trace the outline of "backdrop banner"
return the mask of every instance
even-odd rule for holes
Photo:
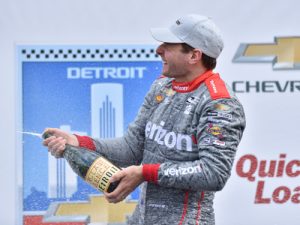
[[[299,69],[300,61],[300,38],[295,36],[270,37],[269,41],[243,42],[236,37],[224,53],[230,59],[222,62],[220,71],[216,70],[232,88],[245,107],[247,126],[237,153],[231,177],[224,189],[216,194],[215,208],[217,225],[297,225],[299,220],[300,188],[299,184],[300,166],[298,131],[300,103],[299,99],[300,89]],[[17,47],[19,77],[22,84],[22,126],[21,131],[41,133],[46,127],[57,127],[72,133],[92,136],[96,138],[109,138],[122,136],[128,125],[134,118],[150,85],[160,74],[162,66],[160,58],[155,54],[155,45],[97,45],[89,46],[23,45]],[[139,195],[139,189],[135,190],[126,200],[118,204],[108,204],[102,195],[75,175],[63,159],[56,159],[49,154],[46,148],[42,146],[42,140],[35,136],[23,134],[20,152],[21,181],[19,182],[22,193],[22,209],[20,215],[24,224],[32,225],[53,224],[86,225],[90,223],[109,224],[124,224],[127,215],[132,213]]]

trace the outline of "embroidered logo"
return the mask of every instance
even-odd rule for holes
[[[231,108],[229,106],[224,104],[218,103],[214,105],[214,108],[217,110],[223,111],[227,111]]]
[[[172,96],[177,92],[173,90],[174,89],[169,88],[165,90],[166,95],[168,96]]]
[[[221,139],[223,138],[222,132],[222,128],[221,128],[218,126],[211,124],[210,123],[207,129],[207,132],[212,135],[217,137]]]
[[[163,100],[163,96],[161,95],[157,95],[155,98],[155,100],[159,103]]]

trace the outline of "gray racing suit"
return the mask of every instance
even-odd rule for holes
[[[139,202],[133,214],[127,222],[131,225],[168,225],[172,224],[209,225],[215,224],[213,206],[214,193],[222,189],[230,175],[236,151],[245,127],[245,118],[242,106],[228,86],[222,81],[218,74],[208,71],[200,80],[195,88],[191,91],[185,91],[186,88],[175,87],[171,78],[162,78],[155,81],[148,92],[136,118],[129,126],[128,130],[124,136],[119,138],[100,140],[93,140],[95,150],[120,167],[126,167],[132,165],[143,165],[143,174],[146,181],[142,184]]]

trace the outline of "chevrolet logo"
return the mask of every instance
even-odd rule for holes
[[[233,62],[272,62],[273,66],[273,69],[277,70],[282,69],[300,69],[300,37],[275,37],[275,43],[267,44],[240,44],[240,45],[233,59]]]

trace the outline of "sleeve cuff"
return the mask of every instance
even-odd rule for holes
[[[87,136],[82,136],[74,134],[76,137],[79,143],[79,147],[85,148],[95,151],[96,149],[96,147],[93,141],[93,139]]]
[[[160,165],[161,164],[144,164],[143,167],[143,176],[145,181],[152,182],[156,184],[158,184],[158,172]]]

